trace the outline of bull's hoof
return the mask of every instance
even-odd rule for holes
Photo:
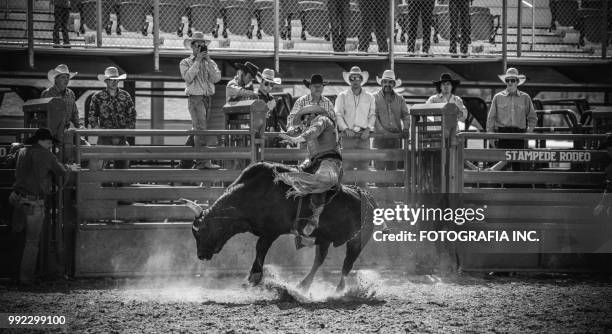
[[[261,273],[251,273],[248,278],[248,283],[252,286],[256,286],[260,284],[262,280],[263,274]]]

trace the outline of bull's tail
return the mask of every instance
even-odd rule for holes
[[[373,212],[378,206],[371,192],[369,192],[359,187],[358,186],[357,190],[359,194],[360,202],[361,220],[360,224],[361,224],[360,228],[357,232],[351,239],[359,237],[361,239],[361,243],[362,247],[368,242],[372,234],[373,230]]]

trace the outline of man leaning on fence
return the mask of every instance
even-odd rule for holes
[[[38,253],[39,253],[40,236],[44,226],[45,212],[45,198],[53,192],[53,175],[57,178],[66,178],[69,169],[74,170],[78,169],[73,165],[69,167],[62,165],[50,151],[54,143],[61,142],[54,137],[48,128],[39,128],[32,137],[26,140],[27,146],[19,150],[15,170],[15,181],[12,192],[9,197],[9,201],[14,208],[11,228],[14,233],[25,232],[25,243],[19,268],[18,280],[22,284],[28,285],[34,283]]]
[[[234,66],[237,70],[233,79],[229,81],[226,87],[226,102],[257,99],[257,95],[254,91],[253,84],[254,79],[259,76],[259,67],[248,61],[244,63],[235,63]]]
[[[491,101],[491,105],[486,122],[487,132],[510,133],[520,133],[533,132],[537,122],[537,118],[531,98],[527,93],[518,90],[518,86],[522,85],[526,80],[526,76],[519,73],[516,68],[508,68],[505,74],[499,75],[501,81],[506,83],[506,89],[496,94]],[[525,149],[525,139],[500,139],[497,144],[497,148],[506,149]],[[495,165],[492,169],[499,170],[505,166],[505,160]],[[513,163],[513,169],[520,169],[519,163]]]
[[[64,117],[64,129],[68,129],[71,125],[76,128],[83,128],[82,124],[79,118],[79,115],[76,103],[76,98],[74,93],[71,89],[67,87],[70,80],[77,75],[77,72],[70,72],[67,65],[63,64],[59,64],[56,68],[49,70],[47,78],[51,82],[52,86],[44,90],[41,94],[41,98],[45,98],[56,97],[61,99],[65,102],[66,106]]]
[[[375,129],[376,133],[389,134],[395,134],[404,131],[409,132],[409,122],[410,118],[407,106],[403,97],[395,92],[394,88],[401,86],[401,79],[397,78],[392,70],[386,70],[381,77],[376,79],[381,88],[378,92],[374,94],[375,101],[376,115]],[[373,144],[375,148],[384,149],[402,149],[402,142],[401,138],[374,138]],[[374,161],[374,166],[376,170],[397,170],[398,166],[396,161]]]
[[[350,86],[350,88],[338,94],[335,105],[335,111],[338,128],[342,135],[342,144],[343,148],[364,149],[370,149],[370,133],[374,131],[375,121],[375,105],[374,96],[363,89],[362,86],[367,82],[369,75],[367,71],[362,71],[359,67],[355,66],[348,72],[343,72],[343,78]],[[367,169],[368,161],[350,162],[346,161],[344,165],[344,170],[351,170],[356,167],[359,171]]]
[[[135,129],[136,119],[136,112],[132,98],[128,92],[118,87],[119,81],[125,80],[127,76],[125,73],[120,76],[117,67],[107,67],[103,74],[98,75],[98,79],[106,84],[107,88],[94,94],[90,103],[90,108],[89,123],[91,128],[110,129]],[[118,136],[99,136],[97,143],[99,145],[114,145],[129,146],[127,140],[127,136]],[[128,168],[129,162],[124,160],[122,161],[115,160],[113,163],[113,168],[118,169],[123,169]]]
[[[219,82],[221,78],[221,73],[215,61],[212,60],[208,52],[208,46],[211,41],[205,38],[203,33],[199,32],[195,32],[192,37],[184,40],[184,46],[188,49],[192,49],[192,55],[180,61],[180,72],[182,77],[186,84],[185,92],[188,97],[188,107],[192,122],[192,130],[206,130],[208,121],[210,119],[212,111],[211,106],[211,99],[215,92],[215,83]],[[220,169],[219,165],[214,164],[209,160],[199,160],[194,168],[205,169]],[[203,136],[194,136],[194,146],[199,147],[204,146],[207,142],[207,137]]]

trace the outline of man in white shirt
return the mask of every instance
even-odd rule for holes
[[[343,79],[350,85],[350,89],[342,92],[338,95],[335,104],[335,112],[338,129],[342,137],[342,145],[344,149],[369,149],[370,145],[370,133],[374,131],[376,118],[375,109],[375,97],[361,88],[367,81],[370,74],[366,71],[361,71],[360,67],[355,66],[348,72],[343,72]],[[368,161],[360,161],[356,162],[348,161],[344,161],[343,166],[345,170],[351,170],[355,168],[362,170],[367,169]]]

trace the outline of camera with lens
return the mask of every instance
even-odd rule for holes
[[[205,44],[201,44],[199,47],[198,53],[199,51],[199,53],[203,52],[207,52],[208,50],[207,45]]]

